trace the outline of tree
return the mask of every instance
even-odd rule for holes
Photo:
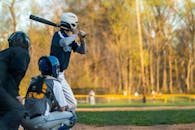
[[[143,88],[143,103],[147,102],[146,101],[145,96],[146,92],[144,91],[146,91],[146,87],[145,74],[144,65],[143,56],[143,52],[142,37],[141,25],[140,20],[140,7],[139,0],[136,0],[136,7],[137,21],[138,30],[139,42],[140,54],[140,58],[141,72],[141,85]]]

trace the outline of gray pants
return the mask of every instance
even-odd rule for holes
[[[23,119],[22,122],[22,126],[27,129],[30,130],[56,130],[63,125],[71,126],[72,124],[71,118],[75,115],[72,114],[72,112],[66,111],[61,112],[57,111],[53,112],[52,112],[47,116],[42,116],[36,117],[32,119]]]

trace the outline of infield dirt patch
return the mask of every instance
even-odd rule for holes
[[[74,130],[195,130],[195,123],[191,123],[193,124],[185,124],[169,125],[164,125],[148,126],[101,126],[103,127],[93,126],[81,124],[77,124],[74,128],[71,129]]]

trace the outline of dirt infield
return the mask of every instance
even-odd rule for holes
[[[82,124],[78,124],[73,128],[71,129],[74,130],[195,130],[195,123],[191,123],[193,124],[185,124],[169,125],[164,125],[148,126],[102,126],[104,127],[91,126]]]
[[[189,124],[185,124],[169,125],[164,125],[148,126],[102,126],[104,127],[93,126],[81,124],[77,123],[75,127],[70,130],[195,130],[195,123]],[[19,130],[23,130],[22,126],[21,128],[20,126]]]

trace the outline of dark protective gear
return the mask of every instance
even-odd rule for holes
[[[48,108],[52,109],[49,111],[51,111],[58,107],[58,104],[55,98],[53,91],[53,84],[54,86],[53,80],[59,81],[58,80],[50,76],[46,76],[40,75],[38,76],[32,78],[32,79],[26,95],[25,103],[25,107],[29,112],[29,116],[32,118],[36,116],[44,115],[47,108],[47,103],[50,107]]]
[[[52,56],[44,56],[40,58],[38,63],[39,69],[43,75],[51,75],[56,78],[59,76],[60,65],[58,59],[56,57]]]
[[[15,98],[11,97],[3,87],[0,87],[0,129],[3,130],[17,130],[19,126],[21,119],[23,119],[27,112],[24,108],[22,104],[18,102]]]
[[[13,47],[9,48],[0,52],[0,87],[2,87],[14,98],[19,95],[18,92],[19,90],[19,86],[20,82],[24,76],[28,67],[30,60],[30,56],[28,50],[24,49],[20,47]]]
[[[25,74],[28,67],[30,61],[30,57],[27,47],[21,46],[20,45],[13,42],[15,38],[14,34],[13,33],[11,37],[10,35],[10,48],[0,51],[0,128],[4,130],[14,130],[18,127],[21,120],[25,114],[26,112],[23,106],[16,98],[19,94],[19,85]],[[21,34],[25,34],[23,33],[21,32]]]
[[[10,37],[8,38],[9,46],[10,47],[20,47],[28,49],[30,46],[30,42],[29,37],[23,32],[20,31],[12,33]]]

